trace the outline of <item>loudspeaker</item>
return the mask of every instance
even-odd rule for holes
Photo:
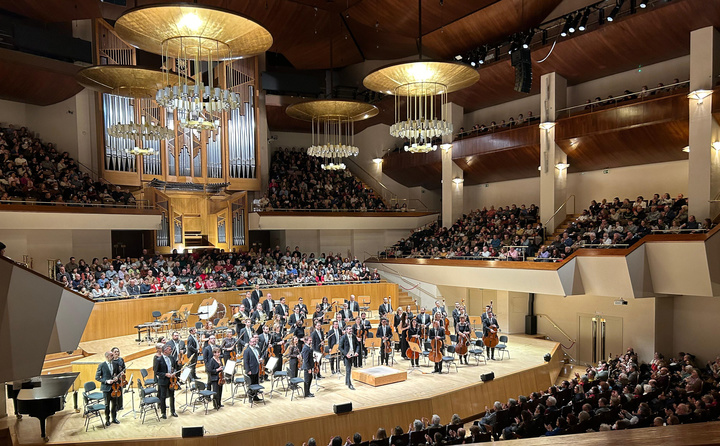
[[[483,382],[492,381],[494,378],[495,377],[494,372],[492,372],[485,374],[481,374],[481,381]]]
[[[536,335],[537,333],[537,316],[535,315],[526,315],[525,320],[525,334],[528,335]]]
[[[333,407],[333,411],[336,415],[337,414],[347,413],[352,411],[352,404],[350,401],[349,403],[337,404],[336,403]]]
[[[515,67],[515,83],[514,90],[523,93],[530,93],[532,85],[532,68],[530,64],[520,64]]]
[[[511,52],[511,63],[513,67],[523,64],[530,65],[531,63],[531,54],[529,49],[519,49]]]
[[[205,436],[204,435],[204,426],[199,426],[195,427],[182,427],[182,438],[201,437]]]

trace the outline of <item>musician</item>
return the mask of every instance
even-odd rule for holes
[[[263,295],[263,293],[261,289],[259,284],[256,284],[254,289],[250,297],[252,302],[252,305],[248,307],[251,308],[256,308],[257,304],[260,303],[260,299]]]
[[[441,327],[446,328],[448,327],[444,327],[445,323],[444,318],[444,314],[438,311],[439,312],[435,312],[433,318],[433,323],[436,322],[438,322],[439,323]]]
[[[382,344],[380,348],[381,356],[381,364],[389,365],[389,358],[390,354],[386,348],[386,343],[392,343],[392,328],[388,324],[388,319],[384,317],[381,319],[381,323],[376,332],[376,337],[381,338],[382,340]],[[403,354],[404,357],[404,351]]]
[[[456,334],[457,332],[457,326],[460,320],[460,312],[461,308],[459,302],[455,302],[455,307],[453,310],[452,315],[454,323],[454,325],[456,328]]]
[[[460,341],[461,337],[464,337],[465,346],[469,346],[470,340],[470,335],[471,331],[470,324],[468,323],[465,315],[459,315],[459,320],[455,327],[456,328],[458,344]],[[466,365],[468,365],[468,355],[467,353],[464,355],[459,355],[461,365],[464,359]]]
[[[171,354],[174,360],[177,362],[179,358],[185,351],[185,346],[182,340],[180,340],[180,334],[178,331],[174,331],[171,336],[171,339],[165,344],[171,347]]]
[[[410,325],[407,331],[406,336],[408,343],[413,342],[417,344],[421,349],[423,348],[421,338],[422,333],[419,325],[417,319],[410,319]],[[416,359],[411,359],[411,366],[419,367],[419,357]]]
[[[240,345],[240,350],[246,348],[255,333],[252,328],[251,321],[250,319],[245,319],[244,324],[245,322],[245,326],[239,333],[238,338]]]
[[[358,317],[355,319],[356,323],[351,327],[354,335],[359,345],[357,349],[358,353],[362,353],[364,345],[364,341],[366,336],[366,332],[365,328],[362,324],[361,318]],[[360,355],[355,356],[355,366],[361,369],[362,365],[363,354],[358,354]]]
[[[481,320],[484,326],[485,323],[485,320],[489,318],[492,313],[492,308],[490,305],[486,305],[485,310],[481,317]]]
[[[294,378],[298,376],[298,359],[301,353],[298,345],[299,341],[297,337],[293,336],[290,346],[288,347],[286,355],[289,359],[289,364],[290,378]]]
[[[175,410],[175,391],[169,387],[171,377],[176,376],[177,368],[177,361],[172,355],[172,347],[169,345],[165,345],[162,350],[162,356],[154,356],[153,369],[154,375],[157,381],[158,387],[158,397],[160,401],[161,418],[167,419],[167,409],[166,400],[169,396],[170,402],[170,409],[172,417],[177,417]]]
[[[284,345],[283,336],[281,330],[282,327],[276,322],[273,326],[273,330],[270,336],[269,347],[268,352],[272,351],[272,355],[279,359],[276,366],[271,372],[273,375],[275,371],[282,369],[283,359],[283,343]]]
[[[106,426],[110,426],[111,421],[110,416],[112,414],[112,423],[120,424],[117,419],[118,401],[117,397],[112,397],[112,384],[116,382],[119,378],[119,370],[116,363],[113,362],[114,356],[112,352],[105,352],[106,361],[99,364],[96,373],[95,380],[101,384],[101,390],[104,396],[105,408]]]
[[[355,390],[351,380],[351,372],[352,366],[355,361],[355,358],[359,357],[360,345],[357,340],[352,327],[347,327],[344,335],[340,339],[339,350],[343,358],[346,370],[346,379],[345,383],[350,390]]]
[[[441,305],[441,301],[437,300],[436,299],[435,306],[432,311],[433,317],[436,313],[440,313],[443,316],[447,314],[445,306]]]
[[[289,324],[292,325],[296,325],[299,321],[301,324],[304,320],[304,316],[301,312],[299,306],[295,306],[293,310],[293,314],[290,316],[289,320]]]
[[[281,297],[280,302],[275,308],[275,314],[280,315],[283,323],[284,326],[289,315],[289,309],[286,303],[286,299],[285,297]]]
[[[411,306],[409,305],[407,305],[405,311],[405,312],[407,315],[406,317],[408,321],[411,321],[414,317],[414,316],[411,310]]]
[[[494,315],[489,308],[486,313],[482,315],[483,327],[483,339],[491,333],[495,333],[500,331],[499,323]],[[486,357],[489,356],[491,360],[495,360],[494,356],[495,352],[495,347],[491,348],[486,346]]]
[[[203,359],[205,363],[207,370],[207,363],[213,356],[213,348],[220,348],[216,344],[216,339],[214,335],[209,338],[208,343],[203,349]],[[208,379],[207,385],[208,389],[210,386],[210,382]]]
[[[338,323],[338,327],[344,334],[344,330],[346,326],[347,325],[343,316],[342,312],[338,312],[335,316],[335,321],[333,321]]]
[[[343,331],[339,325],[339,321],[335,319],[331,328],[328,332],[326,338],[328,342],[328,346],[330,350],[337,344],[338,344]],[[330,363],[331,369],[332,374],[334,374],[336,369],[336,364],[339,373],[340,358],[338,355],[337,358],[333,358]]]
[[[220,346],[221,350],[221,355],[224,364],[231,359],[231,353],[236,351],[237,339],[233,337],[233,333],[231,329],[225,331],[225,336]]]
[[[355,295],[351,294],[349,300],[347,301],[346,302],[350,311],[354,313],[358,313],[360,311],[359,304],[356,300],[356,299]]]
[[[121,375],[126,371],[126,366],[124,360],[120,356],[120,351],[118,347],[114,347],[110,350],[113,354],[113,361],[117,366],[118,371]],[[118,398],[118,410],[122,410],[124,405],[123,402],[123,394],[122,392]]]
[[[299,341],[299,346],[302,350],[303,343],[304,345],[305,331],[305,327],[302,321],[303,320],[299,320],[292,328],[294,336],[298,337]]]
[[[325,295],[322,299],[321,304],[321,308],[323,312],[324,313],[325,313],[332,310],[332,306],[329,302],[327,297]]]
[[[469,324],[470,324],[470,318],[466,311],[465,307],[463,306],[461,306],[459,311],[458,320],[463,317],[465,317],[466,322]],[[457,323],[456,325],[456,333],[457,331]]]
[[[433,327],[429,330],[429,339],[436,339],[442,342],[440,348],[440,352],[444,357],[445,349],[444,343],[446,336],[444,328],[440,326],[439,321],[435,320],[433,323]],[[440,362],[435,363],[435,370],[431,373],[442,373],[442,361],[438,361]]]
[[[215,337],[215,330],[212,321],[208,320],[205,325],[202,341],[203,345],[203,347],[206,347],[210,338],[211,337]]]
[[[257,344],[259,338],[255,336],[251,338],[243,356],[243,367],[250,380],[250,384],[259,384],[259,370],[262,357]],[[248,397],[254,399],[254,401],[259,401],[260,399],[256,394],[248,393]]]
[[[188,339],[186,343],[189,366],[191,370],[190,376],[195,380],[199,379],[196,373],[196,367],[199,349],[197,337],[197,330],[194,326],[189,329],[189,334]]]
[[[381,319],[383,317],[388,313],[392,313],[392,307],[389,301],[389,298],[385,297],[387,298],[383,298],[383,304],[381,304],[378,310]]]
[[[222,387],[224,386],[219,385],[219,378],[221,373],[223,373],[223,366],[221,362],[221,349],[215,346],[211,350],[211,355],[205,363],[205,367],[208,377],[209,389],[215,393],[213,400],[213,407],[218,411],[222,406]]]
[[[343,303],[343,308],[340,313],[342,317],[346,322],[353,319],[353,313],[349,308],[349,307],[348,303]]]
[[[263,309],[262,304],[256,304],[256,308],[251,317],[251,322],[253,325],[257,323],[264,324],[268,320],[268,316]],[[262,326],[258,328],[258,334],[262,333]]]
[[[406,313],[402,313],[400,319],[400,323],[397,329],[398,331],[400,342],[400,351],[403,359],[407,359],[407,350],[409,346],[407,338],[407,331],[409,328],[409,324]]]
[[[325,336],[322,330],[322,326],[320,322],[317,322],[314,329],[311,334],[313,351],[320,354],[320,359],[324,354]],[[318,372],[316,379],[321,379],[324,377]],[[317,362],[321,363],[321,360]]]
[[[269,293],[268,293],[265,300],[263,301],[262,306],[263,304],[263,309],[268,316],[268,319],[272,319],[274,316],[274,312],[276,304],[272,297],[273,296]]]
[[[258,335],[258,347],[262,357],[266,362],[269,355],[269,350],[271,342],[271,336],[270,329],[267,325],[262,327],[262,334]],[[268,375],[270,374],[266,373],[266,380],[270,380]]]
[[[303,298],[301,297],[299,297],[297,306],[300,310],[300,312],[303,316],[303,318],[306,318],[309,313],[309,311],[307,307],[303,302]]]
[[[325,312],[322,309],[322,305],[317,303],[315,312],[313,314],[313,320],[316,324],[316,322],[321,322],[323,321]]]
[[[426,328],[429,327],[432,321],[430,315],[426,314],[426,309],[425,307],[421,307],[420,311],[420,315],[419,313],[416,318],[418,322],[419,325],[422,325],[426,327]]]
[[[246,291],[245,297],[242,301],[242,306],[243,304],[245,308],[248,313],[252,313],[256,307],[256,303],[253,303],[252,294],[250,291]]]
[[[314,397],[314,394],[310,393],[310,389],[312,380],[312,375],[314,367],[313,347],[313,342],[312,337],[305,338],[305,344],[302,349],[301,356],[302,354],[302,369],[304,372],[304,394],[306,398],[310,397]]]
[[[244,325],[245,320],[250,318],[250,316],[246,310],[245,304],[240,304],[238,311],[232,316],[235,320],[236,328],[236,333],[240,332]]]

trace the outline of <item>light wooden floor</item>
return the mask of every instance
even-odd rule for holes
[[[322,388],[312,390],[316,397],[311,399],[296,399],[292,401],[283,394],[266,395],[266,405],[250,407],[238,399],[233,407],[228,401],[220,411],[212,411],[206,416],[198,405],[195,414],[190,410],[180,414],[179,418],[157,421],[149,416],[144,424],[130,415],[120,418],[121,424],[103,429],[95,419],[92,426],[86,434],[82,415],[70,410],[63,411],[48,419],[47,425],[51,443],[73,443],[91,440],[128,439],[162,437],[180,437],[182,426],[195,426],[204,425],[208,433],[214,434],[273,424],[274,422],[332,414],[333,404],[352,402],[355,408],[376,406],[436,395],[479,381],[480,374],[494,372],[496,376],[502,376],[543,364],[543,356],[552,350],[556,343],[521,335],[511,335],[508,345],[512,358],[479,365],[459,366],[459,371],[441,375],[431,374],[433,367],[421,362],[421,369],[425,374],[416,372],[410,373],[407,381],[376,388],[355,381],[355,392],[344,386],[344,375],[329,376],[319,382]],[[0,421],[0,428],[9,426],[17,444],[37,443],[39,439],[39,425],[37,419],[25,417],[20,421],[11,416]],[[176,403],[178,408],[185,403],[185,391],[176,392]],[[401,359],[393,367],[404,370],[408,368],[409,362]],[[125,394],[125,411],[131,407],[130,394]],[[66,408],[72,409],[72,399],[69,395]],[[387,420],[387,428],[394,426],[393,420]],[[229,387],[226,386],[223,397],[229,396]],[[111,346],[99,345],[101,351]],[[200,379],[204,379],[204,374],[199,370]],[[428,417],[433,414],[417,414]],[[271,388],[268,382],[266,392]],[[13,413],[10,406],[7,413]],[[325,375],[330,374],[329,367]]]

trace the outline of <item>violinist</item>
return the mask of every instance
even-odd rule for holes
[[[197,336],[197,330],[194,326],[189,329],[189,335],[186,343],[188,360],[191,371],[191,377],[196,380],[198,379],[196,372],[196,366],[198,355],[199,350],[199,346]]]
[[[294,336],[292,339],[290,344],[286,350],[286,355],[289,360],[289,366],[290,378],[295,378],[298,374],[298,359],[301,353],[298,344],[298,338]]]
[[[417,319],[411,319],[410,326],[407,331],[406,338],[407,336],[408,343],[413,342],[422,348],[421,334],[421,330],[419,325]],[[419,355],[416,359],[410,358],[411,362],[411,366],[419,367]]]
[[[364,346],[364,342],[366,335],[365,329],[363,325],[360,317],[356,317],[356,322],[352,327],[352,332],[356,339],[355,339],[358,345],[359,343],[358,350],[360,354],[355,357],[355,367],[362,368],[362,363],[363,357],[362,350]]]
[[[174,331],[171,336],[171,339],[165,344],[171,347],[171,355],[177,362],[185,350],[185,345],[180,339],[180,334],[178,331]]]
[[[257,323],[261,324],[261,327],[259,327],[257,333],[260,334],[262,333],[262,326],[268,320],[268,316],[262,308],[262,304],[257,304],[256,309],[252,314],[251,319],[251,324],[257,324]]]
[[[117,369],[119,374],[122,380],[126,367],[124,360],[120,356],[120,351],[118,347],[114,347],[110,350],[113,354],[113,362],[117,365]],[[122,392],[118,398],[118,410],[123,410],[123,396]]]
[[[177,369],[177,363],[172,354],[172,349],[168,344],[162,347],[162,355],[154,357],[153,369],[158,385],[158,397],[160,401],[161,418],[167,419],[167,412],[166,399],[170,397],[170,409],[172,417],[177,417],[175,409],[175,400],[174,395],[175,391],[170,386],[170,378],[175,376]]]
[[[250,341],[243,356],[243,365],[245,372],[250,379],[250,384],[259,384],[259,374],[260,362],[262,359],[261,353],[258,347],[258,337],[254,336]],[[256,394],[248,393],[248,397],[253,399],[254,401],[258,401],[261,399]]]
[[[289,317],[289,324],[292,325],[296,325],[298,322],[303,323],[304,321],[304,317],[300,310],[300,306],[295,306],[293,310],[293,314]]]
[[[265,324],[262,328],[262,334],[258,335],[258,347],[262,359],[266,364],[269,354],[271,338],[270,328]],[[264,377],[265,381],[269,381],[271,379],[272,371],[266,370]]]
[[[429,331],[429,339],[435,339],[441,342],[440,348],[440,352],[444,357],[445,349],[444,344],[446,335],[444,328],[440,324],[437,318],[433,323],[433,327]],[[435,370],[431,373],[442,373],[442,361],[440,361],[435,363]]]
[[[376,337],[381,338],[382,340],[382,344],[380,348],[381,356],[381,365],[384,364],[389,366],[389,362],[390,350],[386,347],[392,345],[392,328],[388,324],[388,319],[384,317],[381,319],[381,323],[376,332]]]
[[[459,321],[456,325],[457,337],[458,343],[460,343],[462,339],[466,347],[465,354],[459,356],[461,365],[464,359],[466,365],[468,365],[468,360],[467,347],[470,341],[470,335],[471,331],[470,324],[466,320],[466,315],[459,315]]]
[[[233,335],[233,330],[229,329],[225,331],[225,336],[220,346],[221,350],[221,355],[223,359],[224,363],[231,359],[231,353],[237,350],[236,349],[237,339]]]
[[[223,373],[223,366],[221,360],[221,349],[215,345],[212,349],[212,353],[209,359],[205,363],[205,369],[208,376],[209,387],[211,391],[215,392],[213,403],[213,407],[218,411],[222,406],[222,387],[219,383],[221,373]]]
[[[282,320],[284,325],[289,316],[289,309],[286,303],[286,299],[285,297],[281,297],[280,301],[281,302],[276,305],[275,310],[275,314],[280,316]]]
[[[311,334],[313,352],[318,353],[320,358],[324,357],[325,336],[322,330],[321,322],[316,322],[315,327]],[[317,379],[321,379],[324,377],[318,373],[316,377]]]
[[[282,327],[276,322],[273,326],[273,330],[270,337],[268,352],[270,355],[278,358],[278,362],[276,368],[269,372],[273,373],[278,370],[282,370],[283,358],[283,343],[284,345],[283,336],[281,330]]]
[[[332,328],[328,332],[326,338],[328,342],[328,346],[330,350],[337,344],[339,343],[339,340],[342,335],[343,331],[340,326],[338,319],[333,322]],[[336,368],[339,373],[340,358],[338,355],[337,358],[332,358],[330,363],[331,365],[331,371],[334,375]]]
[[[329,302],[328,298],[325,295],[322,299],[320,306],[323,313],[323,314],[327,312],[332,310],[332,306]]]
[[[490,307],[487,307],[486,313],[482,315],[483,329],[483,338],[485,338],[492,334],[496,334],[500,329],[498,322]],[[486,356],[490,356],[490,360],[495,360],[494,356],[495,352],[495,347],[490,347],[486,345]]]
[[[320,322],[322,323],[324,316],[325,312],[322,309],[322,305],[317,303],[315,312],[313,314],[313,322],[315,323]]]
[[[337,314],[336,312],[336,318],[334,322],[337,322],[338,326],[342,333],[346,327],[346,323],[343,316],[342,312],[338,312]]]
[[[299,296],[297,307],[299,308],[300,312],[303,316],[303,319],[307,317],[309,313],[309,311],[307,307],[303,302],[303,298]]]
[[[96,373],[95,380],[101,383],[101,390],[104,396],[105,408],[106,426],[110,426],[111,421],[110,416],[112,413],[112,423],[120,424],[117,419],[118,401],[116,397],[112,397],[112,386],[118,379],[119,370],[117,368],[117,364],[113,362],[114,356],[112,352],[106,352],[105,355],[106,361],[99,364]]]

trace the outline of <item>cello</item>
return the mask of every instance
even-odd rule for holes
[[[443,345],[443,341],[439,339],[435,338],[431,342],[431,350],[429,353],[428,358],[431,362],[436,363],[442,362],[443,358],[443,355],[441,351]]]
[[[457,338],[457,342],[455,347],[455,351],[458,355],[462,356],[468,353],[468,341],[467,334],[463,332],[458,332]]]

